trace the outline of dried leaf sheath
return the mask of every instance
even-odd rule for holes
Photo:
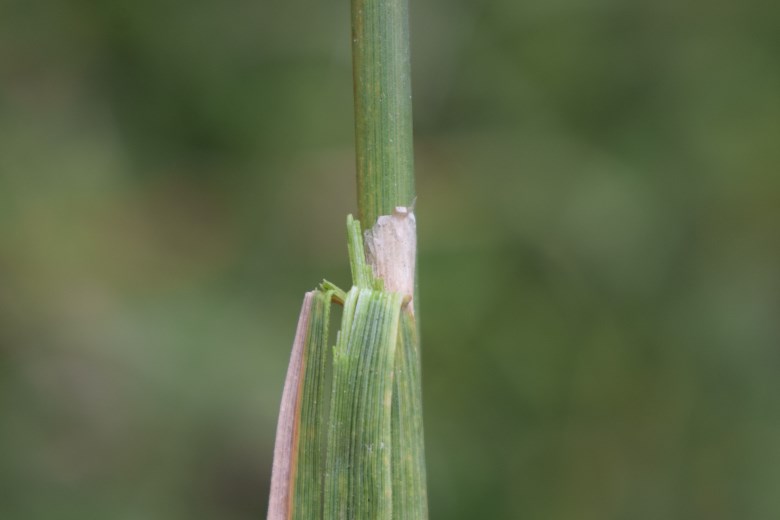
[[[324,442],[324,404],[323,393],[330,307],[332,292],[312,291],[305,294],[300,314],[281,402],[275,447],[268,515],[268,520],[286,520],[296,518],[310,520],[317,520],[321,517],[322,495],[321,477],[322,453]]]
[[[308,328],[314,292],[308,292],[304,297],[293,345],[282,397],[276,435],[269,502],[267,520],[287,520],[290,516],[293,475],[296,464],[294,460],[294,452],[297,447],[295,436],[299,416],[301,372],[305,344],[308,334]]]
[[[326,401],[324,393],[324,383],[327,357],[330,351],[327,345],[331,303],[333,291],[315,291],[309,323],[309,335],[304,352],[304,360],[301,373],[305,374],[299,395],[300,418],[298,431],[296,436],[298,445],[297,456],[297,468],[292,500],[293,508],[290,518],[305,520],[320,520],[322,512],[322,482],[326,429]]]

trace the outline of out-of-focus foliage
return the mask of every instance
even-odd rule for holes
[[[433,518],[761,520],[780,517],[780,233],[780,8],[773,2],[412,0],[422,335],[431,512]],[[275,420],[300,297],[324,276],[342,284],[348,279],[343,216],[355,210],[348,2],[274,1],[102,1],[8,0],[0,8],[0,515],[8,519],[248,519],[264,517]]]

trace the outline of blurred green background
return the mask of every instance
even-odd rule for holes
[[[425,409],[432,519],[780,519],[780,53],[780,4],[771,2],[563,0],[411,0]],[[355,207],[348,2],[297,0],[105,0],[6,0],[0,4],[0,518],[7,519],[257,519],[265,516],[275,421],[301,295],[324,277],[348,285],[344,220]]]

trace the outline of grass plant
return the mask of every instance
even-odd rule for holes
[[[359,221],[350,216],[347,220],[348,247],[353,285],[347,292],[326,281],[304,298],[284,389],[277,432],[268,520],[423,520],[428,517],[424,453],[418,325],[415,316],[416,223],[412,206],[415,199],[412,136],[412,120],[407,0],[352,0],[352,35]],[[332,352],[330,398],[325,395],[330,305],[334,302],[343,306],[341,323]]]

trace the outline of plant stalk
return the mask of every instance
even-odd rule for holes
[[[346,292],[327,282],[305,296],[280,408],[268,520],[426,520],[428,516],[423,434],[418,327],[415,310],[416,220],[413,212],[414,182],[407,0],[352,0],[352,25],[359,222],[348,216],[348,247],[354,285]],[[343,305],[342,321],[333,350],[330,400],[327,404],[323,389],[330,303],[334,301]],[[327,425],[324,420],[326,406],[329,410]]]
[[[358,201],[359,218],[365,229],[371,228],[379,216],[391,214],[396,206],[412,206],[415,196],[412,131],[412,113],[408,10],[408,0],[352,0],[352,38]]]
[[[359,218],[366,232],[368,261],[375,274],[384,279],[386,290],[399,290],[413,300],[403,307],[400,317],[400,330],[394,363],[391,429],[393,520],[424,520],[428,518],[422,411],[422,400],[418,325],[414,308],[418,299],[415,286],[416,228],[413,208],[415,197],[408,0],[352,0],[352,34],[358,201]],[[397,269],[408,282],[399,284],[395,276],[386,277],[388,273],[398,274]],[[397,213],[396,207],[410,208],[408,218]],[[384,226],[395,227],[388,234],[383,231]],[[404,273],[404,267],[410,265],[412,271]],[[386,249],[378,255],[376,249]]]

